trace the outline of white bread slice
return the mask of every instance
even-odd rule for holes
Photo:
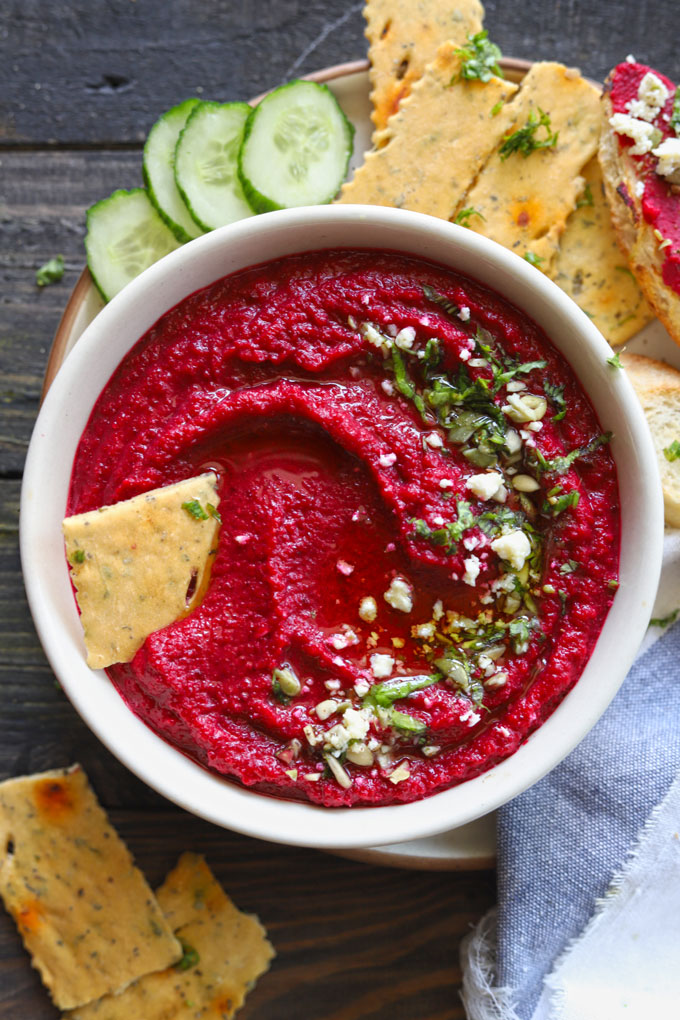
[[[669,462],[663,451],[669,448],[674,441],[680,442],[680,372],[664,363],[642,356],[623,353],[620,359],[642,405],[654,440],[663,488],[666,524],[671,527],[680,527],[680,458]]]
[[[618,241],[643,292],[656,315],[663,323],[674,341],[680,344],[680,295],[664,283],[661,274],[665,258],[660,238],[652,226],[643,219],[641,199],[637,191],[639,165],[619,143],[618,137],[609,123],[613,108],[606,84],[603,96],[604,117],[599,152],[599,159],[603,174],[606,195],[611,209],[612,221]]]

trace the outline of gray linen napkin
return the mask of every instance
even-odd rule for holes
[[[462,948],[464,978],[462,995],[469,1020],[532,1020],[547,975],[568,946],[581,935],[615,874],[621,869],[646,822],[680,773],[680,621],[654,640],[659,631],[651,628],[640,655],[603,718],[579,746],[548,776],[498,811],[498,908],[481,922]],[[660,616],[680,606],[680,532],[667,532],[661,583],[654,612]]]
[[[511,990],[512,1004],[519,1020],[531,1020],[546,974],[569,943],[580,935],[593,913],[597,899],[604,895],[615,872],[621,867],[641,828],[680,772],[680,626],[674,626],[635,663],[616,698],[596,727],[565,761],[539,783],[500,810],[498,825],[498,913],[497,984]]]

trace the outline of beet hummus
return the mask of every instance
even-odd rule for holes
[[[535,323],[495,293],[443,267],[388,252],[340,250],[291,256],[223,279],[184,300],[161,319],[127,355],[97,401],[76,453],[67,513],[81,513],[211,469],[218,474],[222,523],[209,588],[193,613],[149,637],[131,662],[108,668],[109,676],[131,709],[162,737],[207,767],[266,793],[334,806],[412,801],[475,776],[510,755],[548,717],[577,680],[594,646],[617,587],[620,524],[615,466],[596,416],[572,371]]]

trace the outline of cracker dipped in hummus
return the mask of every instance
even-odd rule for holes
[[[224,278],[178,304],[132,349],[100,395],[75,456],[67,513],[80,514],[204,473],[214,473],[222,521],[208,588],[197,608],[149,636],[129,662],[110,665],[107,673],[129,707],[160,735],[207,767],[263,792],[335,806],[413,801],[477,775],[508,756],[545,720],[577,680],[601,628],[616,587],[620,528],[616,474],[607,439],[570,368],[532,321],[491,291],[442,267],[391,253],[346,250],[293,256]]]

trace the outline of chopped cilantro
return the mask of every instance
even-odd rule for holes
[[[655,626],[661,628],[665,628],[674,623],[680,614],[680,608],[676,609],[666,616],[661,618],[654,618],[650,619],[650,626]]]
[[[216,508],[213,504],[208,502],[206,505],[209,516],[213,518],[220,524],[222,523],[221,516]]]
[[[553,517],[557,516],[569,507],[574,507],[578,504],[580,497],[578,490],[574,489],[567,492],[550,496],[543,504],[543,513],[550,513]]]
[[[565,575],[574,572],[580,565],[578,561],[572,560],[570,559],[561,565],[559,570],[560,574]]]
[[[82,564],[85,560],[85,553],[83,549],[75,549],[71,557],[71,562],[74,564]]]
[[[618,352],[606,359],[608,365],[613,368],[618,369],[624,368],[620,360],[620,353]]]
[[[549,459],[545,458],[539,450],[535,448],[535,454],[538,468],[544,472],[555,472],[559,474],[565,474],[576,460],[589,454],[610,441],[613,433],[607,432],[596,437],[583,447],[576,448],[565,455]]]
[[[50,259],[37,269],[35,275],[36,284],[40,287],[48,286],[61,280],[63,276],[65,267],[63,255],[59,255]]]
[[[582,194],[576,203],[576,208],[580,208],[594,205],[594,202],[591,188],[589,183],[587,183]]]
[[[564,397],[564,385],[544,382],[544,392],[558,412],[553,417],[553,421],[559,421],[565,418],[566,414],[566,401]]]
[[[183,954],[179,961],[174,965],[174,969],[181,971],[187,970],[197,965],[200,961],[200,956],[196,949],[179,936],[179,940],[183,951]]]
[[[544,262],[544,257],[540,256],[533,252],[528,250],[524,254],[524,259],[533,266],[539,267],[542,262]]]
[[[411,519],[414,529],[415,536],[426,540],[436,546],[446,546],[446,552],[450,552],[455,544],[460,541],[465,530],[475,524],[475,518],[471,511],[469,502],[458,499],[457,504],[457,520],[437,529],[433,529],[422,519]]]
[[[436,304],[440,307],[452,318],[458,318],[460,308],[454,303],[428,285],[424,285],[422,288],[424,296],[430,301]]]
[[[516,654],[523,654],[527,650],[532,631],[539,627],[538,620],[522,616],[512,619],[508,627],[508,632],[513,640],[513,647]]]
[[[500,99],[492,108],[490,112],[490,116],[494,117],[500,112],[504,104],[504,100]]]
[[[469,35],[467,44],[456,51],[456,55],[460,57],[461,61],[460,77],[469,80],[478,80],[482,82],[488,82],[493,75],[500,78],[505,77],[497,62],[502,56],[500,48],[489,40],[487,31],[483,30],[473,35]],[[452,84],[458,79],[455,75],[450,84]]]
[[[537,107],[537,112],[532,110],[525,126],[505,136],[499,152],[502,162],[515,152],[519,152],[526,158],[534,151],[555,146],[558,140],[558,132],[552,132],[549,115]],[[545,137],[536,139],[536,132],[542,127],[545,131]]]
[[[472,216],[479,216],[484,222],[485,218],[482,213],[477,210],[473,207],[469,207],[461,210],[455,215],[454,223],[465,226],[469,226],[469,221]]]
[[[209,519],[209,514],[203,509],[198,500],[195,499],[182,503],[181,506],[189,515],[196,520],[205,520]]]
[[[561,616],[564,616],[566,612],[566,608],[568,597],[568,593],[564,590],[559,590],[558,595],[560,599],[561,605]]]
[[[680,458],[680,441],[675,440],[668,446],[662,450],[667,461],[672,462]]]
[[[680,136],[680,87],[676,89],[674,96],[672,112],[669,125],[676,135],[676,136]]]
[[[476,706],[481,706],[484,693],[483,687],[480,681],[471,676],[471,664],[461,649],[448,648],[442,657],[435,659],[435,664],[449,680],[455,684],[458,689],[468,696]]]

